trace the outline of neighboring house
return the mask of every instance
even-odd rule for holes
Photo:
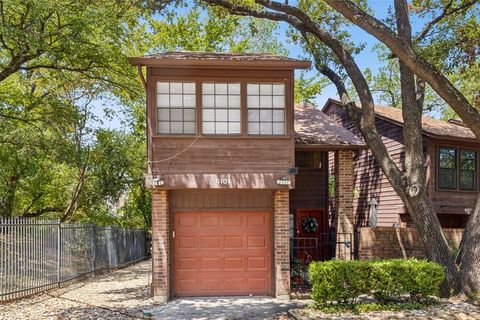
[[[443,228],[463,228],[468,220],[470,211],[478,194],[480,143],[471,131],[458,120],[443,121],[424,116],[422,119],[425,162],[427,169],[427,190]],[[370,150],[364,150],[355,156],[354,165],[354,200],[355,224],[356,228],[368,226],[394,226],[409,227],[413,224],[400,198],[396,193],[376,163]],[[404,166],[403,122],[401,109],[389,107],[375,106],[376,125],[389,153],[402,171]],[[322,110],[337,123],[342,125],[356,135],[360,136],[338,100],[328,99]]]
[[[152,191],[153,292],[156,300],[164,302],[172,296],[273,295],[279,298],[288,298],[290,291],[290,236],[320,237],[322,233],[334,229],[340,234],[352,235],[353,155],[356,150],[366,147],[361,140],[323,114],[320,110],[304,104],[293,106],[294,69],[304,69],[310,67],[310,62],[270,55],[187,52],[173,52],[130,59],[131,64],[138,66],[147,94],[147,139],[148,171],[145,179]],[[337,198],[334,218],[328,215],[328,151],[335,152],[335,194]],[[346,250],[352,242],[344,241],[335,252],[316,257],[327,258],[333,255],[351,258]],[[319,225],[308,232],[300,224],[314,219]],[[146,67],[146,80],[142,73],[142,67]]]

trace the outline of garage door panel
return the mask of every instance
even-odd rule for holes
[[[271,226],[268,212],[230,212],[226,213],[218,212],[208,213],[202,212],[174,213],[174,228],[175,232],[174,247],[174,296],[228,295],[269,294],[271,291]],[[195,216],[197,219],[181,219],[182,216]],[[184,221],[183,226],[178,222]],[[193,221],[198,224],[193,226]]]

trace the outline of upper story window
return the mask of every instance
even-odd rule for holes
[[[240,87],[240,83],[220,83],[206,82],[202,84],[202,128],[204,134],[241,134],[241,110]]]
[[[196,105],[195,86],[195,82],[165,82],[157,82],[157,95],[156,99],[157,115],[157,134],[195,134],[195,111]]]
[[[247,83],[247,98],[248,120],[248,134],[253,135],[285,135],[285,85],[281,83]]]
[[[474,191],[477,189],[477,155],[476,151],[459,149],[451,147],[440,147],[438,153],[439,151],[438,157],[439,161],[437,178],[438,182],[437,184],[439,189],[451,190]]]

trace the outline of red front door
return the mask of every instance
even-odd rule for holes
[[[297,209],[296,216],[296,238],[294,245],[296,248],[296,258],[306,262],[309,262],[315,260],[326,260],[328,257],[328,211],[324,208],[317,208],[313,209]],[[317,227],[315,231],[311,229],[311,223],[313,219],[316,221]]]

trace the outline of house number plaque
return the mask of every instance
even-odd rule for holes
[[[229,185],[230,183],[230,179],[226,178],[218,178],[214,181],[218,184],[223,185]]]

